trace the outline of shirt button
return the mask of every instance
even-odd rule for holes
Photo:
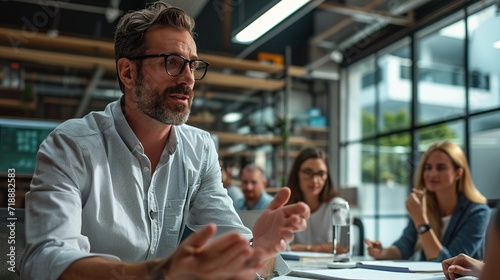
[[[153,216],[154,213],[153,210],[150,210],[149,215],[150,219],[154,219]]]
[[[147,167],[143,167],[143,172],[145,173],[149,172],[150,169]]]

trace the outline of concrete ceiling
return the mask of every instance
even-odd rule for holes
[[[446,2],[464,2],[451,0],[441,1],[419,0],[395,1],[391,0],[312,0],[303,8],[265,35],[250,45],[236,44],[231,41],[231,36],[277,0],[166,0],[164,1],[184,9],[196,19],[197,44],[199,53],[224,55],[238,58],[255,59],[260,52],[274,53],[283,55],[287,46],[291,49],[291,64],[306,67],[309,71],[320,70],[328,72],[339,63],[343,63],[352,58],[352,48],[358,52],[372,43],[398,31],[410,28],[416,24],[420,14],[437,9]],[[152,2],[151,0],[73,0],[59,1],[43,0],[2,0],[0,12],[0,26],[25,31],[28,39],[30,33],[46,33],[54,36],[61,35],[87,38],[97,40],[112,41],[117,20],[126,11],[139,9]],[[76,96],[82,92],[68,85],[68,80],[79,80],[89,89],[88,84],[113,84],[114,76],[108,73],[90,72],[77,69],[57,69],[35,65],[31,71],[46,74],[62,75],[62,84],[44,82],[39,91],[58,92],[62,95],[73,92]],[[262,99],[253,92],[242,92],[238,95],[234,95],[234,91],[226,94],[217,88],[204,88],[200,98],[205,101],[194,104],[204,109],[223,110],[228,107],[234,110],[251,109],[258,106]],[[39,79],[41,75],[28,74]]]
[[[163,0],[184,9],[196,19],[198,36],[197,40],[199,51],[226,55],[234,57],[255,59],[258,52],[267,52],[283,54],[286,46],[290,46],[292,50],[292,65],[309,65],[323,52],[327,53],[337,48],[346,49],[381,29],[388,27],[404,27],[413,24],[412,12],[431,1],[427,0],[409,0],[403,1],[379,0],[312,0],[302,9],[267,34],[250,45],[231,43],[231,36],[267,8],[278,1],[260,0]],[[148,0],[74,0],[70,1],[34,0],[4,0],[0,11],[1,25],[16,28],[31,25],[41,32],[56,31],[60,34],[82,36],[97,39],[112,40],[117,19],[127,11],[141,8],[154,1]]]

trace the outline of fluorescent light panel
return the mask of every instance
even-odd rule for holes
[[[241,120],[242,116],[242,114],[237,112],[232,112],[224,115],[222,119],[224,123],[233,123],[238,121]]]
[[[235,42],[242,43],[250,43],[254,41],[260,37],[282,21],[309,2],[311,0],[282,0],[275,5],[245,28],[236,35],[233,39]]]

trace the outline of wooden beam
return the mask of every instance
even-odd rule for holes
[[[220,149],[218,152],[218,153],[221,158],[229,156],[238,156],[247,158],[251,158],[254,156],[254,152],[250,151],[232,152],[227,149]]]
[[[301,129],[303,133],[320,134],[326,134],[328,131],[328,127],[319,127],[305,126],[301,128]]]
[[[113,42],[99,40],[95,40],[77,37],[64,36],[50,37],[45,32],[36,32],[5,28],[0,27],[0,38],[3,38],[2,42],[7,43],[13,48],[17,49],[26,48],[41,48],[39,47],[54,49],[64,49],[89,53],[98,53],[114,57],[114,46]]]
[[[35,109],[36,105],[34,102],[24,103],[20,100],[8,99],[0,98],[0,107],[12,108],[16,109],[29,110],[31,111]]]
[[[227,132],[213,131],[209,132],[216,135],[217,135],[219,140],[219,144],[241,144],[254,145],[273,144],[282,145],[282,136],[266,135],[246,134],[246,135],[234,133]],[[305,137],[291,136],[288,140],[289,145],[296,146],[316,145],[323,146],[327,146],[327,140],[312,140]]]
[[[190,115],[187,121],[187,124],[194,125],[209,125],[213,123],[214,122],[214,118],[213,117],[205,116],[201,114],[197,115]]]
[[[47,96],[42,99],[44,104],[54,104],[68,106],[78,106],[79,102],[80,101],[76,98],[66,97],[55,97]]]
[[[284,81],[280,80],[267,80],[263,79],[255,78],[239,75],[231,75],[215,72],[209,72],[203,80],[197,81],[197,84],[202,85],[204,84],[211,85],[240,88],[260,90],[264,90],[273,91],[281,89],[284,87]]]
[[[29,49],[15,49],[10,47],[0,46],[0,57],[10,59],[22,61],[30,61],[44,64],[67,67],[71,67],[89,69],[94,69],[100,66],[101,67],[109,71],[115,71],[115,63],[114,59],[70,54],[57,52],[44,51]]]
[[[79,105],[81,101],[80,101],[79,97],[58,97],[44,96],[42,100],[43,104],[52,104],[68,106],[75,106],[75,107]],[[113,100],[103,100],[95,99],[91,101],[90,107],[94,108],[96,107],[105,109],[104,108]]]
[[[210,132],[217,135],[220,144],[243,144],[252,145],[275,144],[280,144],[282,140],[280,136],[266,135],[255,135],[249,134],[245,135],[233,133],[225,132],[214,132]]]
[[[289,68],[289,75],[293,77],[302,77],[306,75],[306,69],[305,67],[291,66]]]
[[[99,54],[114,60],[114,46],[113,42],[96,40],[77,37],[61,36],[54,38],[50,37],[44,33],[40,32],[37,33],[0,27],[0,43],[12,49],[11,52],[16,52],[26,48],[37,49],[65,50],[73,52],[78,52],[95,55]],[[241,71],[257,71],[272,74],[281,73],[284,69],[282,65],[266,64],[253,60],[238,59],[224,56],[200,53],[199,57],[209,62],[212,68],[216,68],[231,69]],[[296,66],[291,66],[289,71],[291,76],[299,76],[306,72],[304,68]]]
[[[0,57],[10,59],[24,61],[32,61],[43,64],[90,69],[101,67],[109,71],[115,71],[115,63],[114,59],[94,57],[44,51],[27,49],[20,49],[16,50],[8,47],[0,46]],[[251,78],[246,76],[225,74],[216,72],[209,72],[204,79],[196,83],[203,84],[230,87],[273,91],[278,90],[284,87],[284,81],[276,80],[268,80],[256,78]]]
[[[226,68],[243,71],[256,71],[268,73],[273,74],[278,73],[283,70],[283,65],[267,64],[252,60],[247,60],[235,58],[214,55],[206,54],[199,54],[199,57],[209,62],[211,67],[220,68]]]

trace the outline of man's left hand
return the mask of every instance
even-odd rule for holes
[[[289,187],[284,187],[276,194],[274,199],[257,220],[253,229],[254,247],[261,249],[264,253],[265,258],[270,258],[285,250],[288,243],[292,241],[295,232],[301,231],[306,228],[306,220],[310,215],[310,209],[305,203],[301,202],[285,206],[290,197],[291,193]]]

